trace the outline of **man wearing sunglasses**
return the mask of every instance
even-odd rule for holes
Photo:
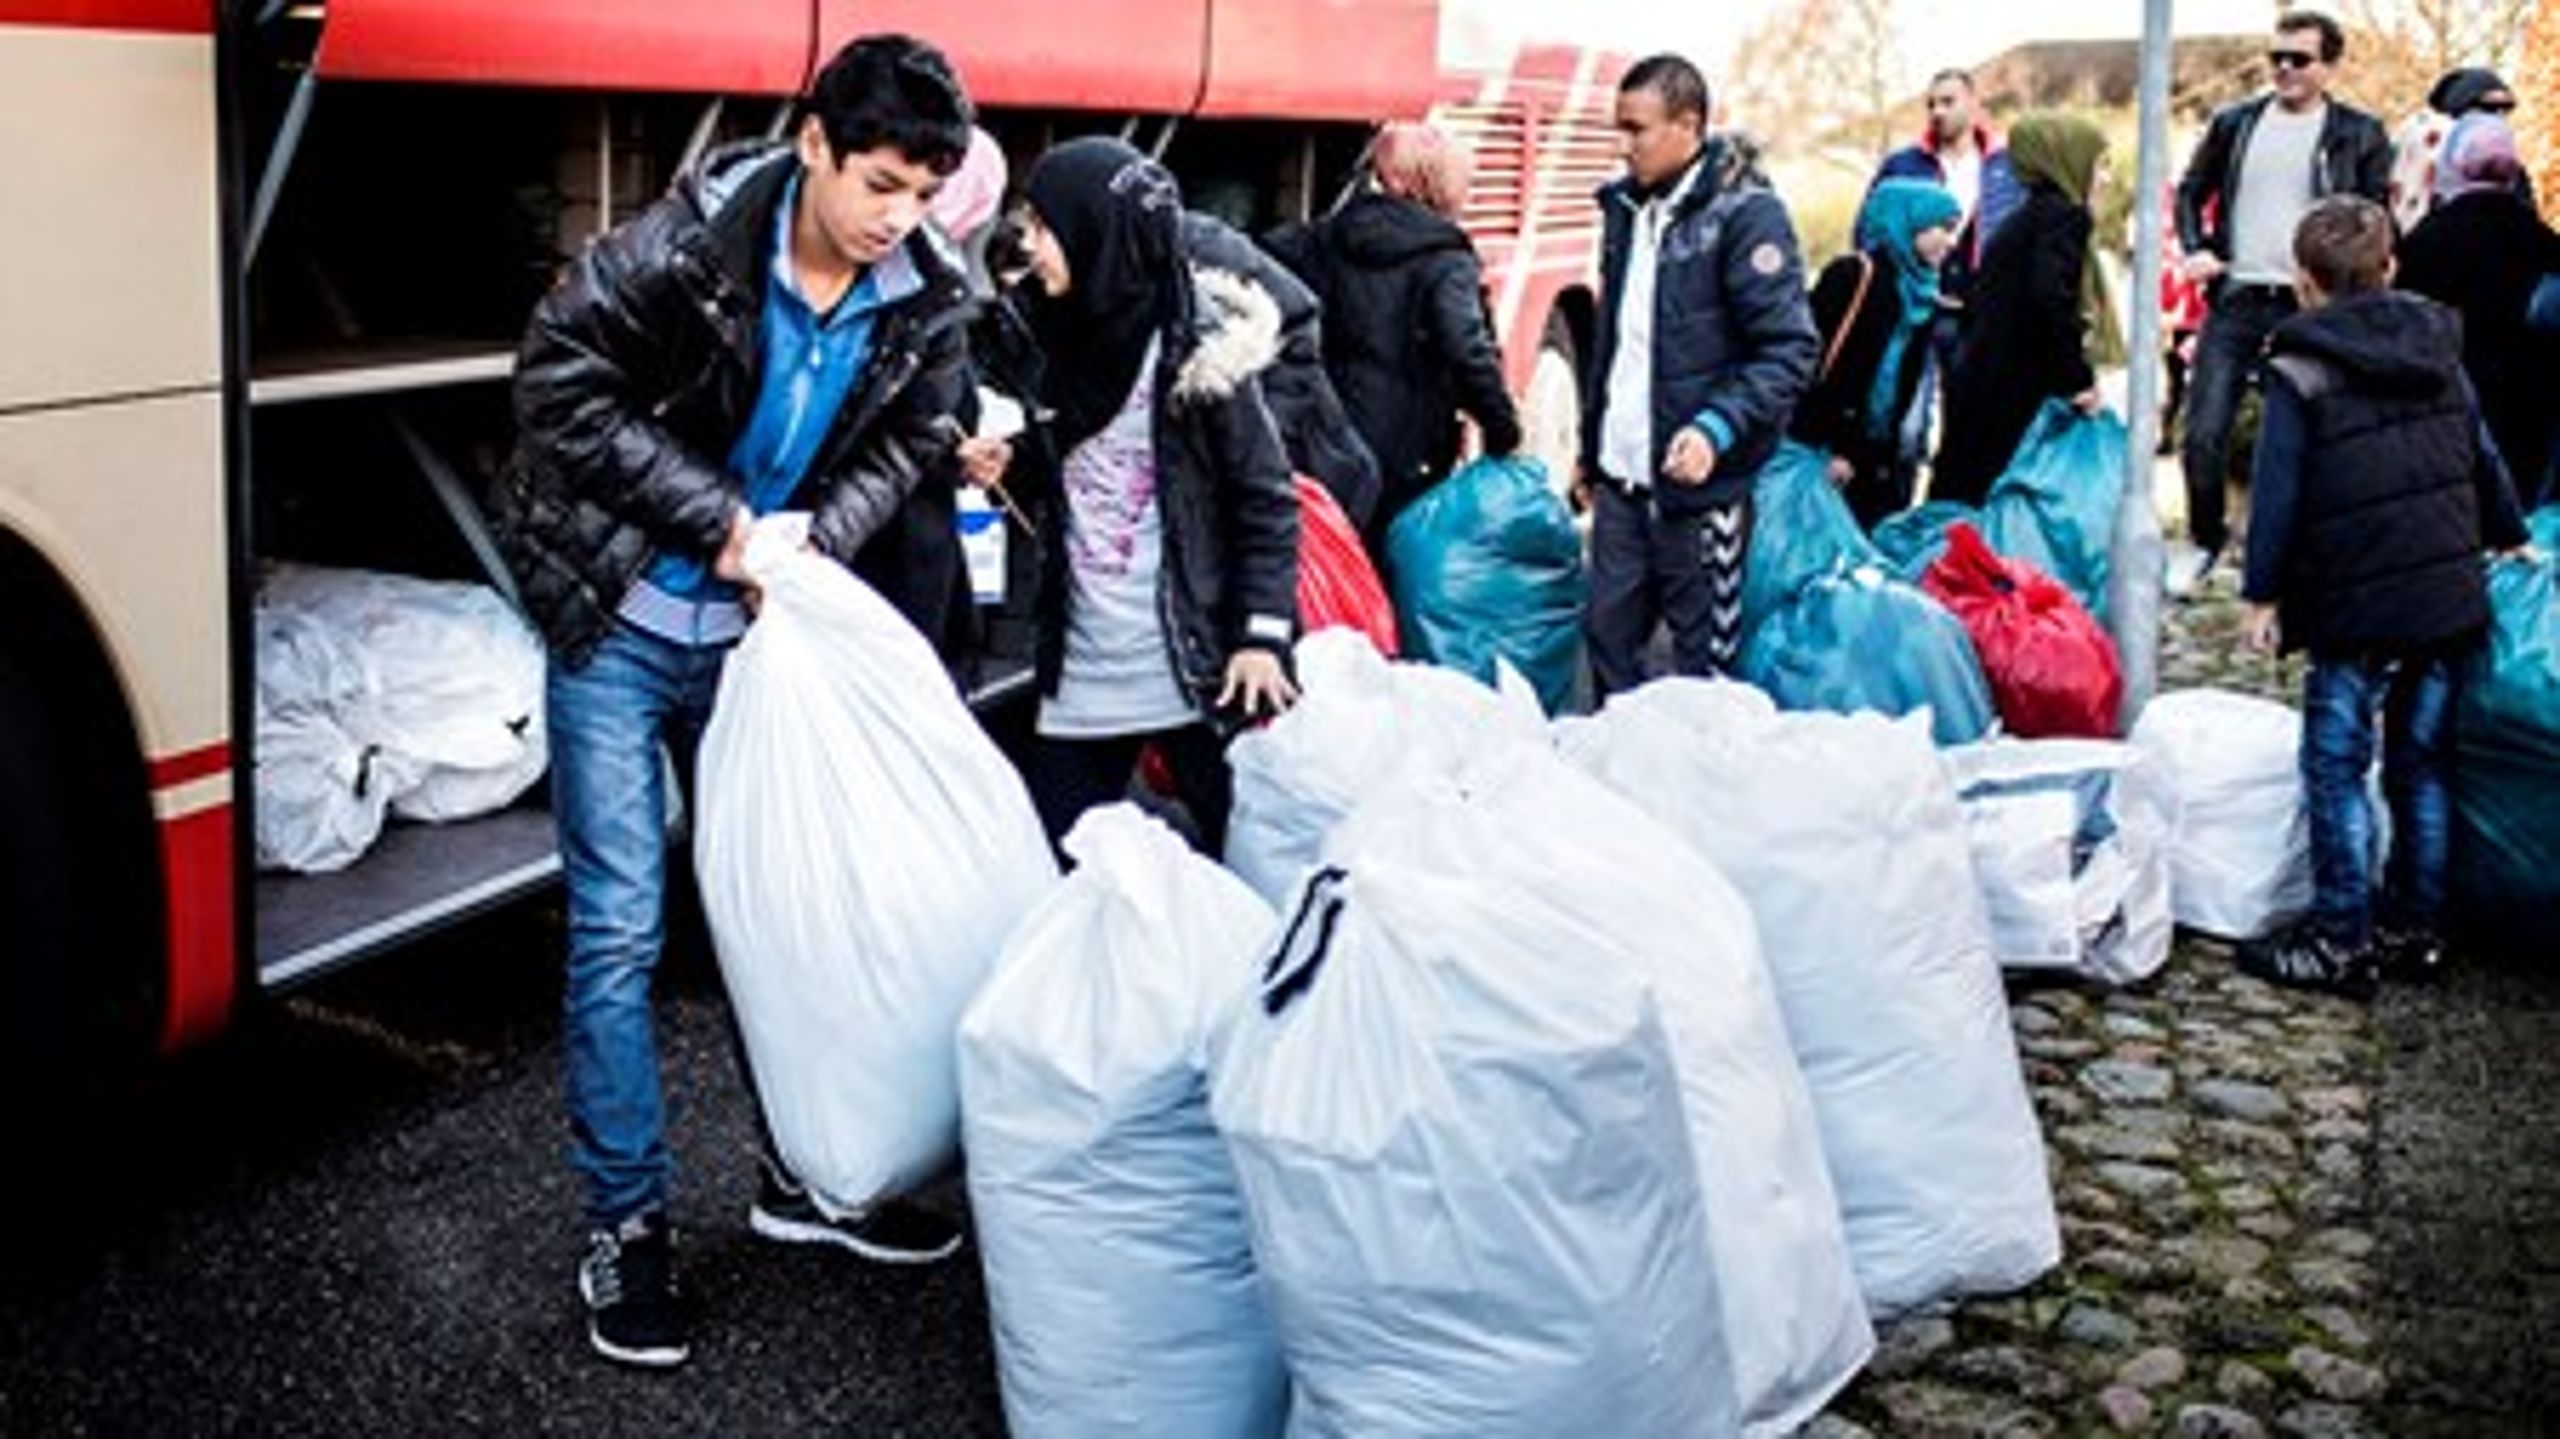
[[[2226,107],[2213,116],[2177,189],[2176,219],[2186,275],[2207,290],[2210,309],[2198,342],[2188,393],[2188,427],[2182,454],[2193,552],[2171,562],[2170,591],[2184,594],[2201,584],[2228,542],[2224,490],[2231,436],[2244,388],[2255,382],[2268,335],[2295,310],[2291,240],[2296,224],[2315,201],[2333,194],[2354,194],[2387,203],[2392,156],[2388,135],[2376,117],[2330,98],[2326,88],[2345,49],[2345,34],[2333,17],[2302,9],[2279,17],[2269,55],[2272,91]]]

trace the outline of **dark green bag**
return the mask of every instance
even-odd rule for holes
[[[1544,465],[1531,457],[1485,457],[1466,464],[1410,504],[1389,527],[1386,552],[1400,635],[1407,655],[1494,682],[1496,657],[1506,660],[1534,686],[1549,713],[1559,712],[1571,701],[1582,652],[1582,614],[1586,592],[1582,539],[1563,501],[1549,486]]]
[[[2547,955],[2560,922],[2560,505],[2536,511],[2531,522],[2540,561],[2493,560],[2488,579],[2492,623],[2487,642],[2465,667],[2455,715],[2453,771],[2454,810],[2451,919],[2478,943]]]
[[[1745,562],[1743,612],[1746,635],[1816,579],[1877,561],[1880,557],[1827,475],[1827,454],[1787,440],[1754,479],[1754,520]]]

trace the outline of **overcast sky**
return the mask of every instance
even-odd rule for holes
[[[1712,4],[1678,5],[1661,0],[1444,0],[1444,14],[1458,28],[1514,38],[1526,35],[1573,39],[1631,52],[1673,48],[1688,53],[1709,69],[1711,79],[1742,34],[1773,8],[1779,0],[1723,0]],[[1928,72],[1950,65],[1971,66],[2025,40],[2136,37],[2141,32],[2142,0],[2076,0],[2032,6],[1988,0],[1897,0],[1901,57],[1913,89]],[[2175,0],[2174,23],[2179,34],[2255,34],[2267,28],[2276,7],[2268,0]]]

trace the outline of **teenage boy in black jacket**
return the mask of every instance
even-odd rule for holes
[[[755,516],[787,507],[811,510],[814,546],[848,564],[925,478],[972,457],[943,438],[964,384],[965,285],[958,261],[922,223],[928,203],[969,145],[972,108],[940,53],[904,36],[852,42],[816,77],[793,141],[715,152],[647,211],[590,245],[535,311],[514,381],[519,441],[492,504],[502,550],[552,653],[547,712],[569,927],[564,1036],[572,1157],[585,1182],[588,1244],[577,1274],[593,1347],[618,1362],[669,1367],[689,1355],[690,1311],[676,1282],[669,1208],[672,1179],[648,993],[662,941],[669,810],[659,746],[670,749],[685,784],[728,650],[753,617],[739,562]],[[825,1216],[773,1159],[770,1144],[750,1227],[772,1240],[825,1243],[896,1263],[944,1258],[960,1243],[951,1221],[894,1200],[851,1219]]]
[[[2369,996],[2379,967],[2429,974],[2438,962],[2450,829],[2447,764],[2458,661],[2489,623],[2481,559],[2482,545],[2521,548],[2528,537],[2506,474],[2460,365],[2460,319],[2443,305],[2390,288],[2392,225],[2383,207],[2360,197],[2331,197],[2302,219],[2295,239],[2303,313],[2276,329],[2254,482],[2244,593],[2251,647],[2307,651],[2301,754],[2314,870],[2313,913],[2297,930],[2242,948],[2242,970],[2276,982]],[[2392,811],[2392,842],[2377,908],[2371,870],[2375,836],[2366,790],[2380,711],[2384,791]]]

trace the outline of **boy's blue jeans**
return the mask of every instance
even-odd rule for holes
[[[2306,673],[2300,765],[2305,784],[2315,891],[2311,923],[2334,940],[2359,948],[2370,941],[2377,909],[2372,872],[2376,830],[2366,787],[2375,752],[2377,712],[2380,720],[2384,794],[2391,813],[2392,837],[2379,909],[2385,924],[2433,933],[2440,928],[2449,858],[2450,814],[2447,762],[2455,686],[2453,659],[2437,656],[2313,658]]]
[[[564,870],[568,927],[568,957],[564,989],[564,1047],[573,1161],[586,1182],[588,1222],[605,1228],[667,1203],[672,1175],[651,1006],[651,981],[664,941],[670,795],[659,749],[664,743],[688,789],[696,750],[715,695],[727,647],[690,647],[617,623],[582,667],[553,664],[546,683],[552,794]]]

